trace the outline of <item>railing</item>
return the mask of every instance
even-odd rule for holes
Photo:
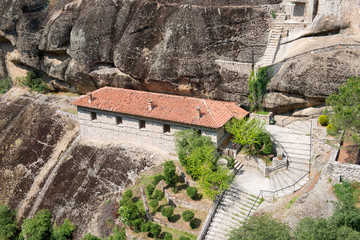
[[[205,235],[206,236],[209,229],[211,223],[213,219],[217,209],[225,193],[225,191],[222,191],[222,193],[218,195],[214,202],[214,203],[211,210],[206,219],[202,229],[200,233],[197,238],[197,240],[201,240],[205,239]]]
[[[291,159],[289,155],[281,143],[274,137],[269,133],[270,135],[271,140],[278,146],[280,146],[280,147],[283,151],[286,157],[286,168],[288,168],[289,164],[291,161]]]

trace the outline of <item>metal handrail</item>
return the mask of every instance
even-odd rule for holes
[[[246,219],[248,219],[251,213],[251,212],[253,209],[255,205],[259,199],[261,194],[262,194],[262,190],[261,189],[258,195],[251,208],[249,211],[247,216]]]

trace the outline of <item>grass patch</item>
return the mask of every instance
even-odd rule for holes
[[[0,81],[0,93],[6,93],[12,86],[12,82],[10,78],[6,78]]]
[[[288,209],[292,208],[291,207],[295,202],[298,198],[298,196],[293,198],[284,206]]]
[[[267,115],[270,113],[266,111],[258,111],[256,112],[255,113],[255,114],[266,115]]]
[[[60,111],[67,112],[73,114],[78,114],[78,112],[76,108],[62,108],[64,109],[60,109]]]
[[[174,239],[178,239],[182,236],[184,236],[190,238],[192,240],[196,240],[197,238],[198,237],[194,235],[184,231],[182,231],[175,229],[167,227],[162,226],[164,227],[162,227],[162,232],[167,232],[171,234],[172,234],[173,238]]]

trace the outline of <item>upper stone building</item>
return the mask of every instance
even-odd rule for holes
[[[225,124],[234,117],[239,118],[245,118],[249,113],[240,107],[234,102],[228,102],[149,92],[109,87],[105,87],[80,97],[72,103],[77,106],[82,137],[96,141],[129,143],[142,147],[147,145],[153,147],[169,152],[175,152],[175,146],[173,134],[180,130],[193,129],[205,136],[209,136],[216,147],[229,144],[230,134],[225,131]]]

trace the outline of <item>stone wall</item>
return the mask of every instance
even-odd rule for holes
[[[344,180],[349,181],[356,181],[360,182],[360,165],[344,163],[336,161],[339,149],[334,149],[331,153],[327,169],[328,173],[334,184]]]
[[[129,143],[137,147],[154,147],[160,150],[172,153],[175,153],[175,146],[173,134],[181,130],[189,129],[195,127],[161,121],[148,119],[139,117],[135,118],[130,116],[114,113],[96,110],[96,111],[84,108],[78,108],[78,117],[80,124],[81,133],[83,137],[95,141],[108,142]],[[218,147],[224,133],[223,129],[218,129],[218,131],[206,128],[196,127],[196,129],[201,130],[202,135],[210,137],[211,141]],[[139,129],[139,120],[145,120],[145,128]],[[164,124],[170,125],[170,132],[165,133],[163,128]],[[91,112],[96,113],[96,119],[91,120]],[[121,117],[122,121],[120,124],[117,124],[116,117]]]

